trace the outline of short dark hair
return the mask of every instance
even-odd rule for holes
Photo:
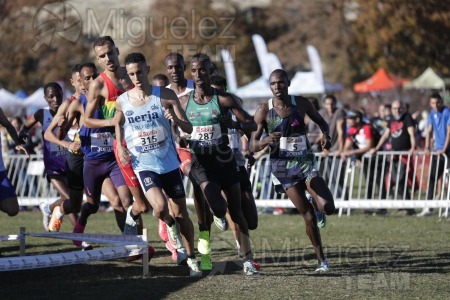
[[[337,101],[336,97],[332,94],[327,94],[323,99],[324,103],[326,99],[331,99],[335,105],[337,102]]]
[[[164,85],[166,86],[170,84],[169,78],[165,75],[161,73],[154,75],[152,79],[155,80],[159,80],[164,81]]]
[[[61,86],[62,85],[60,85],[56,82],[49,82],[51,83],[47,83],[44,87],[44,95],[46,94],[48,89],[51,88],[55,88],[53,89],[58,90],[62,93],[60,94],[63,95],[63,90]]]
[[[93,45],[94,48],[98,46],[102,46],[107,43],[109,43],[114,46],[115,46],[115,44],[113,40],[110,36],[102,36],[97,38],[96,38]]]
[[[286,71],[282,69],[274,69],[276,70],[272,71],[269,77],[269,79],[275,74],[280,74],[284,77],[287,82],[289,82],[289,78]]]
[[[227,86],[227,80],[222,76],[218,75],[214,75],[210,77],[210,84],[212,85],[216,85],[224,87],[226,90]]]
[[[91,68],[94,72],[94,79],[98,77],[98,72],[97,68],[95,64],[91,62],[87,62],[82,64],[81,63],[80,69],[80,73],[83,68]]]
[[[81,66],[83,65],[79,64],[75,64],[77,65],[74,65],[71,71],[71,74],[74,74],[80,72],[82,67]]]
[[[134,52],[136,53],[131,53],[126,56],[125,59],[125,65],[131,64],[134,63],[142,63],[140,62],[146,63],[146,61],[145,57],[142,53]]]
[[[207,64],[209,70],[211,67],[211,60],[209,56],[207,54],[203,53],[197,53],[193,55],[192,58],[191,62],[195,60],[200,60],[205,61],[206,65]]]
[[[184,64],[184,58],[181,54],[174,52],[167,54],[164,60],[164,61],[166,64],[167,60],[173,57],[176,57],[176,59],[182,61]]]
[[[363,114],[360,110],[352,109],[350,110],[346,113],[346,118],[352,118],[350,119],[356,118],[360,118],[360,120],[362,120]]]
[[[442,98],[440,94],[438,93],[433,93],[432,95],[431,93],[430,99],[433,98],[440,100],[442,100]]]

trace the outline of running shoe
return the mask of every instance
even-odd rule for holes
[[[51,216],[51,212],[49,208],[48,204],[47,204],[43,202],[41,203],[40,203],[39,207],[43,217],[43,225],[46,231],[49,231],[49,227],[48,225],[50,221]]]
[[[219,218],[213,215],[215,225],[216,225],[219,230],[224,231],[228,230],[229,226],[228,222],[226,218],[227,217]]]
[[[433,216],[433,210],[429,208],[425,207],[427,208],[424,208],[421,212],[417,214],[417,217],[424,217]]]
[[[81,245],[82,251],[86,251],[93,250],[93,246],[84,241],[83,241]]]
[[[320,263],[320,264],[315,271],[315,273],[326,273],[330,271],[329,266],[327,260],[324,260],[324,261]]]
[[[327,225],[326,224],[327,219],[325,214],[319,210],[315,210],[315,213],[317,221],[317,225],[319,228],[323,228]]]
[[[178,253],[176,248],[172,246],[172,245],[168,240],[165,244],[166,248],[167,249],[171,252],[172,256],[172,260],[175,262],[177,262]]]
[[[200,231],[198,245],[198,252],[201,254],[210,254],[211,252],[210,238],[209,231]]]
[[[250,276],[259,275],[259,272],[253,262],[254,261],[248,260],[244,262],[243,266],[243,270],[245,275]]]
[[[187,264],[190,270],[190,277],[201,277],[202,275],[202,270],[199,268],[197,260],[194,258],[188,258],[187,260]]]
[[[48,225],[48,230],[51,232],[59,232],[60,229],[62,224],[62,218],[60,219],[59,220],[56,216],[58,212],[60,215],[60,207],[58,206],[57,205],[54,209],[50,219],[50,221]]]
[[[201,261],[200,266],[201,270],[206,271],[210,271],[214,268],[213,267],[210,254],[206,254],[208,255],[201,255]]]
[[[171,226],[170,226],[166,224],[168,236],[168,243],[169,243],[176,249],[178,249],[182,247],[183,246],[181,240],[181,238],[178,232],[176,223],[175,223]]]
[[[150,263],[150,260],[154,257],[156,252],[154,248],[153,247],[149,245],[148,248],[148,260]],[[132,255],[128,256],[127,261],[130,262],[142,259],[143,255],[144,254],[140,254],[136,255]]]
[[[324,228],[326,225],[326,215],[318,209],[317,210],[317,205],[315,205],[314,198],[308,192],[306,195],[308,200],[312,205],[313,206],[317,221],[317,226],[320,228]]]
[[[158,231],[159,235],[161,239],[165,242],[169,241],[168,240],[168,235],[167,230],[166,223],[160,219],[159,218]]]
[[[73,231],[73,233],[84,233],[85,227],[85,226],[80,225],[79,222],[77,222]],[[75,246],[80,247],[82,246],[82,241],[76,240],[74,240],[72,241]]]
[[[132,206],[130,206],[127,211],[125,224],[123,234],[126,235],[138,235],[138,228],[137,223],[131,216],[131,214]]]

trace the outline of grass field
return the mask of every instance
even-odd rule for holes
[[[43,269],[5,272],[0,272],[0,299],[162,299],[387,299],[450,299],[450,222],[433,217],[428,218],[385,216],[366,216],[356,213],[349,217],[329,216],[328,225],[322,232],[322,238],[331,269],[330,274],[314,275],[315,256],[305,233],[303,221],[299,215],[260,215],[259,228],[251,233],[255,256],[262,268],[262,276],[248,278],[243,275],[241,265],[236,253],[234,241],[230,232],[221,232],[214,226],[212,236],[214,270],[199,279],[189,279],[187,267],[179,267],[172,263],[169,254],[157,234],[157,220],[149,214],[144,217],[145,227],[149,229],[149,238],[158,255],[150,261],[150,277],[142,278],[142,267],[140,262],[127,262],[118,260]],[[40,212],[21,212],[17,217],[9,218],[4,214],[0,214],[0,235],[17,234],[20,226],[25,226],[28,232],[43,232]],[[27,237],[27,255],[72,251],[76,250],[70,241],[53,239]],[[90,217],[86,233],[118,233],[113,213],[99,213]],[[18,241],[0,242],[1,257],[18,255]],[[69,222],[63,224],[62,231],[69,232],[71,227]]]

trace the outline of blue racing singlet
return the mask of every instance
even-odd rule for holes
[[[164,117],[164,109],[162,106],[160,96],[160,87],[153,86],[151,95],[146,103],[140,106],[131,105],[127,92],[121,95],[117,100],[121,105],[124,115],[125,121],[124,126],[124,134],[128,149],[131,155],[133,169],[138,172],[140,171],[149,170],[158,174],[165,174],[178,168],[180,163],[177,153],[172,133],[170,121]]]

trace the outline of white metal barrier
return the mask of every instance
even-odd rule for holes
[[[324,157],[320,154],[316,154],[320,170],[334,196],[336,206],[341,211],[346,208],[348,214],[354,209],[395,208],[439,208],[439,216],[444,212],[447,216],[450,203],[450,176],[447,156],[433,154],[427,155],[423,152],[416,152],[412,155],[408,152],[379,152],[372,156],[365,156],[358,160],[349,157],[346,162],[335,156]],[[5,158],[5,164],[8,170],[8,176],[15,186],[20,206],[34,206],[43,201],[54,201],[59,197],[45,177],[42,156],[33,155],[30,159],[23,155],[12,155]],[[258,207],[294,207],[285,194],[277,194],[271,179],[269,155],[265,155],[259,159],[251,169],[250,176],[254,196]],[[193,204],[192,197],[193,192],[188,177],[184,181],[189,204]],[[438,177],[438,169],[442,169],[442,183],[430,179]],[[428,189],[434,195],[426,197]],[[436,166],[436,170],[432,171],[432,165]]]

